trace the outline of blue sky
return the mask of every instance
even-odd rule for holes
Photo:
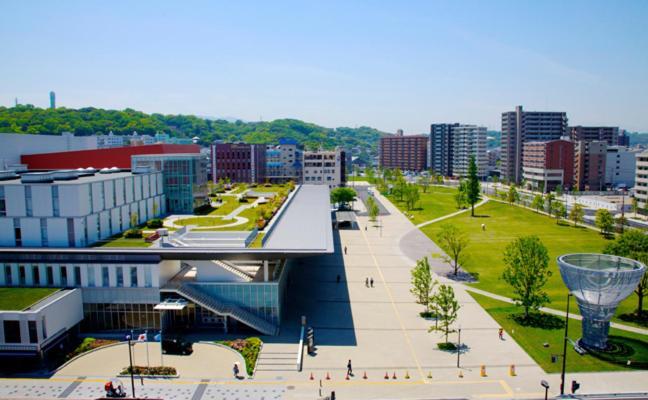
[[[349,1],[241,2],[193,1],[4,1],[0,2],[0,105],[11,106],[16,96],[20,102],[46,107],[50,89],[57,92],[58,105],[75,108],[89,106],[118,109],[129,107],[147,112],[178,113],[262,120],[292,117],[330,126],[372,126],[385,131],[427,132],[431,122],[458,122],[479,124],[499,130],[501,113],[521,103],[526,109],[567,111],[571,124],[617,125],[630,130],[648,131],[648,1]]]

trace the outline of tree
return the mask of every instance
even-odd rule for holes
[[[423,189],[423,193],[426,193],[430,185],[430,177],[425,175],[423,175],[418,178],[418,183]]]
[[[417,265],[411,270],[411,279],[412,287],[410,291],[415,297],[418,304],[424,305],[426,313],[430,313],[430,305],[433,289],[439,283],[433,279],[430,269],[428,258],[425,257],[417,261]]]
[[[532,207],[535,208],[538,213],[541,208],[544,208],[544,199],[542,195],[539,194],[535,196],[532,203]]]
[[[376,202],[373,197],[374,196],[368,196],[366,203],[367,210],[369,217],[370,221],[375,222],[377,217],[379,213],[379,208]]]
[[[551,192],[550,192],[545,195],[545,201],[547,208],[547,209],[549,212],[551,214],[553,210],[553,203],[556,199],[556,196]]]
[[[563,193],[563,186],[561,185],[559,185],[555,187],[556,196],[561,197]]]
[[[606,246],[603,251],[606,254],[610,254],[629,258],[637,260],[648,265],[648,237],[642,232],[638,230],[628,230],[618,236],[616,240]],[[643,312],[643,301],[648,293],[648,272],[643,274],[643,277],[634,292],[638,296],[638,301],[636,311],[637,315],[641,316]]]
[[[403,193],[406,205],[408,211],[412,211],[420,199],[420,195],[418,186],[413,184],[407,184],[403,189]]]
[[[512,286],[515,303],[524,307],[525,318],[529,318],[529,309],[536,310],[550,302],[548,295],[542,289],[552,274],[548,266],[549,258],[548,251],[537,236],[527,236],[516,239],[505,248],[504,255],[504,261],[506,267],[502,275],[503,280]]]
[[[451,286],[443,284],[439,286],[438,293],[434,296],[434,300],[437,316],[438,326],[429,327],[429,331],[442,331],[445,336],[445,342],[448,343],[448,336],[450,332],[454,332],[450,328],[452,324],[456,321],[460,307],[455,295],[453,288]]]
[[[458,209],[465,209],[467,206],[468,201],[467,196],[467,190],[468,192],[467,184],[465,180],[460,180],[458,190],[454,197],[455,197],[455,201]]]
[[[463,250],[469,245],[469,240],[466,234],[462,232],[459,228],[451,224],[442,225],[436,239],[440,242],[441,246],[448,254],[444,259],[453,269],[455,277],[458,273],[458,271],[463,254]]]
[[[633,196],[631,199],[631,205],[633,214],[635,214],[636,215],[638,211],[638,202],[637,198]]]
[[[551,213],[555,216],[557,224],[559,223],[562,218],[565,218],[567,212],[565,206],[562,202],[558,201],[554,202],[552,206]]]
[[[574,223],[574,227],[576,227],[578,223],[582,223],[584,215],[584,211],[583,206],[578,203],[574,203],[570,213],[570,218]]]
[[[511,204],[520,200],[520,196],[515,186],[516,185],[511,185],[508,192],[507,197],[507,201]]]
[[[609,236],[613,229],[615,221],[611,213],[606,209],[600,209],[596,211],[595,225],[600,229],[602,236]]]
[[[330,195],[330,201],[335,204],[339,204],[341,209],[347,209],[349,204],[354,201],[355,201],[357,193],[352,188],[346,187],[339,187],[331,190]]]
[[[627,225],[627,218],[623,215],[621,215],[615,218],[615,222],[617,227],[617,231],[620,233],[623,233],[625,225]]]
[[[138,214],[137,212],[133,212],[130,216],[130,227],[133,228],[138,225]]]
[[[468,174],[466,189],[466,198],[467,202],[471,207],[471,216],[475,217],[474,216],[474,209],[475,205],[481,198],[481,191],[480,182],[478,176],[478,170],[474,156],[471,156],[469,161]]]

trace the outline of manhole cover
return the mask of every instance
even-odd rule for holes
[[[295,388],[295,386],[294,386],[290,385],[292,386],[287,386],[286,389],[289,390],[294,390]]]

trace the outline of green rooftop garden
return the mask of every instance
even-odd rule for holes
[[[16,311],[23,310],[59,290],[55,288],[20,288],[6,287],[4,288],[0,288],[0,310],[7,311]]]

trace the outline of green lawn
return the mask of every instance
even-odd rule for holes
[[[9,311],[23,310],[33,304],[59,290],[55,288],[0,288],[0,310]]]
[[[143,247],[150,247],[152,243],[145,242],[143,238],[125,238],[120,236],[120,237],[99,241],[93,244],[93,247]]]
[[[208,215],[213,216],[224,216],[229,214],[241,205],[246,203],[240,203],[235,196],[222,196],[222,205],[217,208],[209,213]],[[215,197],[210,200],[215,201]]]
[[[492,201],[476,209],[476,213],[479,217],[471,218],[469,213],[464,213],[438,223],[426,226],[421,229],[426,235],[434,240],[441,225],[447,223],[454,224],[469,235],[470,243],[466,250],[467,259],[462,266],[471,273],[478,273],[479,282],[473,285],[478,288],[505,296],[511,297],[510,287],[501,278],[504,265],[502,256],[505,246],[517,237],[528,235],[537,235],[548,249],[550,257],[550,268],[553,274],[547,283],[546,290],[552,301],[547,307],[565,310],[567,290],[561,278],[556,261],[557,257],[566,253],[585,252],[600,252],[609,241],[603,238],[598,232],[582,227],[575,228],[571,225],[564,224],[560,225],[556,224],[556,220],[519,207]],[[617,314],[632,312],[636,306],[636,296],[632,295],[621,304]],[[486,224],[486,230],[482,232],[481,223]]]
[[[230,224],[236,221],[234,220],[226,220],[220,217],[212,217],[207,216],[203,217],[197,217],[181,219],[174,221],[175,224],[183,226],[194,225],[200,227],[208,227],[224,225]]]
[[[262,242],[264,235],[265,237],[265,232],[259,232],[253,241],[249,244],[248,248],[262,248]]]
[[[413,215],[413,218],[409,219],[415,224],[418,224],[427,221],[458,211],[454,197],[457,192],[455,188],[435,186],[430,186],[425,194],[420,186],[420,200],[415,210],[407,211],[405,202],[399,201],[397,197],[390,195],[387,196],[393,204],[397,206],[402,212]]]
[[[553,373],[560,372],[562,359],[558,358],[556,363],[551,362],[551,354],[562,354],[564,331],[564,318],[557,317],[563,323],[563,328],[550,329],[522,326],[508,316],[513,313],[521,313],[522,309],[511,304],[474,293],[469,292],[472,297],[494,318],[507,333],[508,338],[512,337],[546,372]],[[634,368],[648,369],[648,343],[645,336],[615,329],[610,329],[610,341],[615,344],[621,345],[619,351],[610,355],[615,362],[607,361],[590,354],[580,355],[574,351],[573,347],[568,344],[566,371],[571,372],[614,371],[632,369],[626,366],[628,358],[632,361]],[[581,321],[570,319],[569,328],[569,337],[576,341],[581,335]],[[543,343],[548,343],[549,347],[544,347]]]

